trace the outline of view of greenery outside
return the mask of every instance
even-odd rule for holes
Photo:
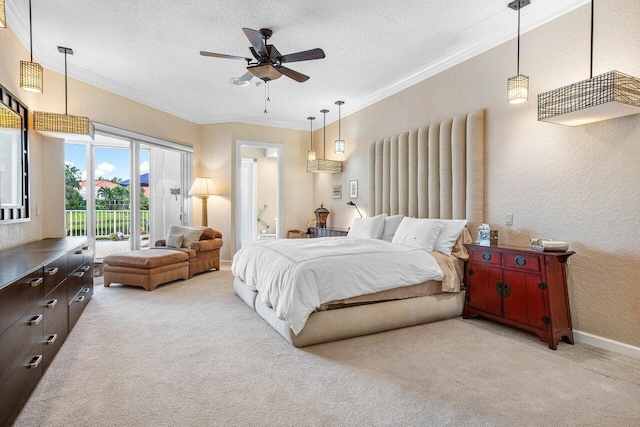
[[[107,238],[113,239],[129,237],[130,211],[130,186],[117,185],[112,188],[102,187],[98,189],[96,200],[96,239]],[[70,165],[65,165],[66,201],[66,211],[85,211],[85,212],[74,212],[72,216],[67,213],[67,235],[86,235],[86,203],[80,191],[82,179],[81,172],[77,167]],[[141,219],[144,224],[148,221],[149,198],[144,194],[144,188],[140,186],[140,197]],[[124,179],[116,177],[108,179],[97,176],[96,181],[109,181],[117,184]],[[147,233],[146,226],[141,226],[141,233]],[[118,232],[123,233],[119,237]]]

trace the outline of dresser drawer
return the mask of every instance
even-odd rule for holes
[[[68,259],[66,254],[62,256],[44,267],[44,295],[48,295],[68,274]]]
[[[82,289],[85,287],[88,280],[92,280],[91,276],[92,270],[92,266],[84,265],[79,268],[68,276],[68,303],[70,304]]]
[[[5,383],[22,361],[37,344],[41,344],[43,333],[43,308],[40,303],[27,311],[24,315],[0,336],[0,385]]]
[[[90,289],[88,288],[83,288],[79,294],[70,302],[69,307],[69,331],[71,331],[77,322],[77,321],[86,307],[91,298]],[[87,292],[85,293],[85,289]]]
[[[532,255],[528,255],[513,253],[504,253],[503,256],[504,267],[508,268],[519,269],[527,271],[540,271],[539,257]]]
[[[489,250],[475,249],[471,253],[471,260],[478,263],[484,263],[494,265],[502,265],[502,254],[499,252]]]
[[[0,291],[0,334],[6,330],[27,312],[30,307],[41,304],[43,296],[43,283],[42,268],[35,272],[20,279],[11,284]]]
[[[84,255],[83,246],[81,246],[76,248],[68,253],[68,272],[72,272],[82,265],[84,261]]]
[[[44,335],[57,334],[68,331],[68,289],[67,282],[65,279],[44,301]]]
[[[25,358],[20,361],[19,366],[5,383],[0,388],[0,426],[11,425],[24,405],[43,374],[43,365],[42,344],[40,343],[30,350]]]

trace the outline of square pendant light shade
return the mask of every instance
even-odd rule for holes
[[[314,150],[309,150],[308,153],[308,161],[310,162],[316,160],[316,154]]]
[[[343,154],[345,151],[345,142],[346,141],[338,139],[340,140],[336,140],[334,144],[334,152],[337,154]]]
[[[519,103],[528,101],[529,93],[529,77],[525,75],[519,75],[515,76],[508,79],[508,91],[507,91],[509,103]]]
[[[6,19],[5,4],[5,0],[0,0],[0,28],[6,28]]]
[[[611,71],[598,76],[538,95],[538,120],[571,126],[578,126],[586,124],[640,113],[640,80],[617,71]]]
[[[22,130],[22,121],[20,117],[15,113],[4,106],[0,105],[0,128],[9,129],[10,131],[17,130]]]
[[[318,173],[340,173],[342,170],[342,163],[341,161],[322,159],[315,159],[317,160],[307,162],[307,172]]]
[[[86,117],[34,111],[34,130],[46,136],[56,138],[62,138],[72,141],[93,141],[95,130],[93,123]]]
[[[42,93],[43,91],[43,69],[41,65],[34,62],[24,61],[20,61],[20,87],[24,90],[29,92]]]

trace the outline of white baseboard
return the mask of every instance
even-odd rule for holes
[[[232,264],[232,260],[222,260],[221,258],[220,263],[223,264],[230,264],[228,265]]]
[[[640,359],[640,347],[633,346],[628,344],[616,341],[581,331],[575,330],[573,332],[575,341],[621,354],[633,358]]]

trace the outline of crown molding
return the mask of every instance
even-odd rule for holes
[[[236,114],[201,115],[158,99],[96,74],[70,64],[68,76],[121,96],[197,124],[209,124],[233,122],[298,130],[304,130],[304,123],[271,120]],[[428,64],[376,91],[365,95],[354,101],[347,100],[341,109],[341,117],[345,117],[378,102],[407,88],[515,38],[513,28],[497,28],[490,37],[482,39],[477,43]],[[553,0],[539,1],[540,5],[532,2],[533,7],[529,9],[520,34],[526,33],[590,2],[592,0],[566,0],[561,2]],[[12,24],[11,28],[23,45],[29,46],[28,22],[23,19],[12,2],[6,2],[7,19]],[[38,39],[34,38],[33,43],[34,49],[33,56],[42,66],[62,74],[64,73],[64,61],[58,57],[48,55]],[[327,115],[327,125],[338,121],[338,114],[335,110]],[[504,13],[513,14],[512,10],[505,7]]]

